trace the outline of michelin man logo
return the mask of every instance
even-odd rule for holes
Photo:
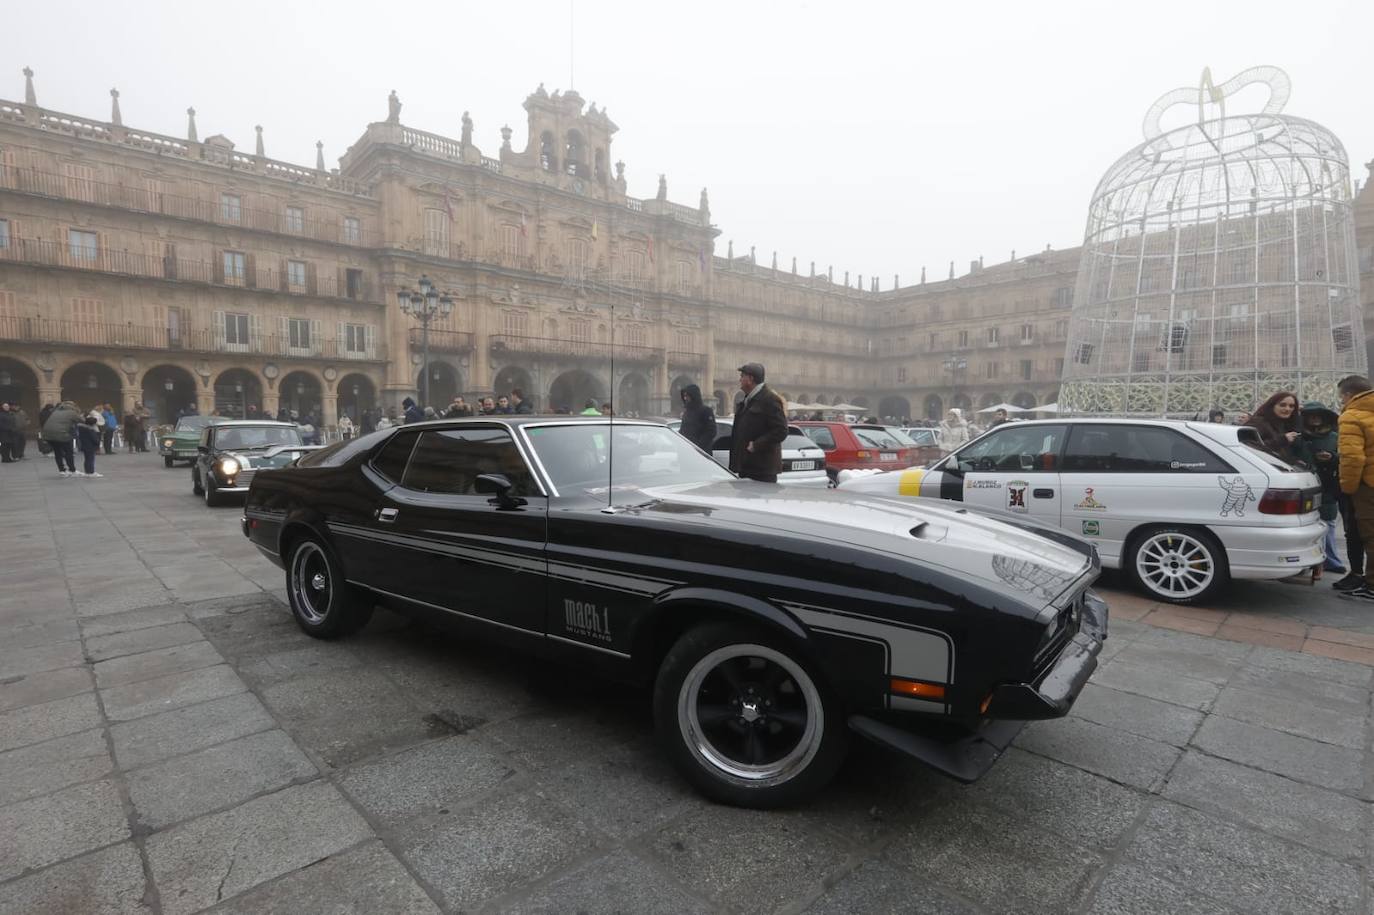
[[[1245,502],[1257,501],[1252,488],[1239,476],[1230,479],[1223,477],[1218,477],[1218,484],[1226,493],[1220,512],[1221,517],[1226,517],[1233,513],[1238,517],[1244,517]]]

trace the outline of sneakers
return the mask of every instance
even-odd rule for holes
[[[104,475],[97,472],[93,472],[85,475],[88,477],[93,478],[103,478]]]
[[[62,478],[68,478],[73,475],[71,472],[64,470],[59,471],[59,476]]]
[[[1339,596],[1374,602],[1374,588],[1364,585],[1352,590],[1339,592]]]
[[[79,477],[84,477],[88,475],[83,471],[76,471],[71,475]]]
[[[1350,592],[1366,585],[1366,580],[1362,574],[1351,572],[1333,583],[1332,587],[1339,592]]]

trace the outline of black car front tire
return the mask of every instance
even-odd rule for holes
[[[213,473],[206,477],[202,486],[203,490],[204,500],[207,507],[216,507],[221,504],[222,498],[218,493],[218,488]]]
[[[365,626],[372,616],[373,605],[359,589],[347,583],[338,559],[328,546],[312,534],[292,542],[286,572],[288,598],[294,618],[305,633],[315,638],[330,639],[346,636]]]
[[[198,465],[193,465],[192,472],[192,491],[194,495],[199,496],[204,495],[204,490],[201,482]]]
[[[847,747],[847,731],[842,708],[807,662],[781,639],[754,628],[728,623],[713,623],[688,631],[670,648],[659,669],[654,692],[655,724],[663,749],[680,773],[704,795],[728,805],[768,809],[799,802],[827,785],[843,762]]]
[[[170,455],[164,455],[164,464],[165,468],[172,468],[174,465],[174,458]]]

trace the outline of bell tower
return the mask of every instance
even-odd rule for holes
[[[603,110],[599,110],[594,103],[584,109],[584,99],[575,91],[548,93],[542,84],[523,102],[528,116],[528,135],[525,150],[519,153],[503,151],[502,162],[530,169],[541,182],[578,193],[605,198],[624,196],[623,179],[612,173],[610,148],[613,135],[618,129]]]

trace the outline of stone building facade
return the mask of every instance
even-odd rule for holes
[[[454,310],[429,326],[429,401],[523,389],[541,411],[615,399],[617,412],[673,413],[681,385],[695,383],[725,407],[736,392],[736,366],[763,361],[774,386],[794,401],[856,404],[886,416],[937,417],[952,405],[975,409],[1003,400],[1034,406],[1057,397],[1078,250],[1050,250],[985,267],[975,262],[966,276],[881,290],[876,278],[836,279],[834,271],[720,250],[705,189],[691,206],[672,202],[663,176],[652,199],[629,197],[625,166],[611,155],[616,123],[576,94],[537,90],[525,100],[526,140],[518,150],[507,127],[495,156],[476,148],[466,113],[455,138],[408,127],[393,93],[386,119],[370,124],[332,170],[319,149],[313,169],[268,158],[260,129],[251,155],[221,135],[199,139],[192,110],[184,139],[125,127],[114,92],[109,120],[79,118],[42,108],[29,80],[24,103],[0,101],[0,397],[30,408],[65,397],[81,403],[147,404],[163,419],[193,403],[201,413],[318,412],[328,426],[339,413],[395,404],[421,390],[422,329],[396,306],[397,292],[416,288],[422,275],[454,298]],[[1367,303],[1374,280],[1374,198],[1367,187],[1357,210]]]

